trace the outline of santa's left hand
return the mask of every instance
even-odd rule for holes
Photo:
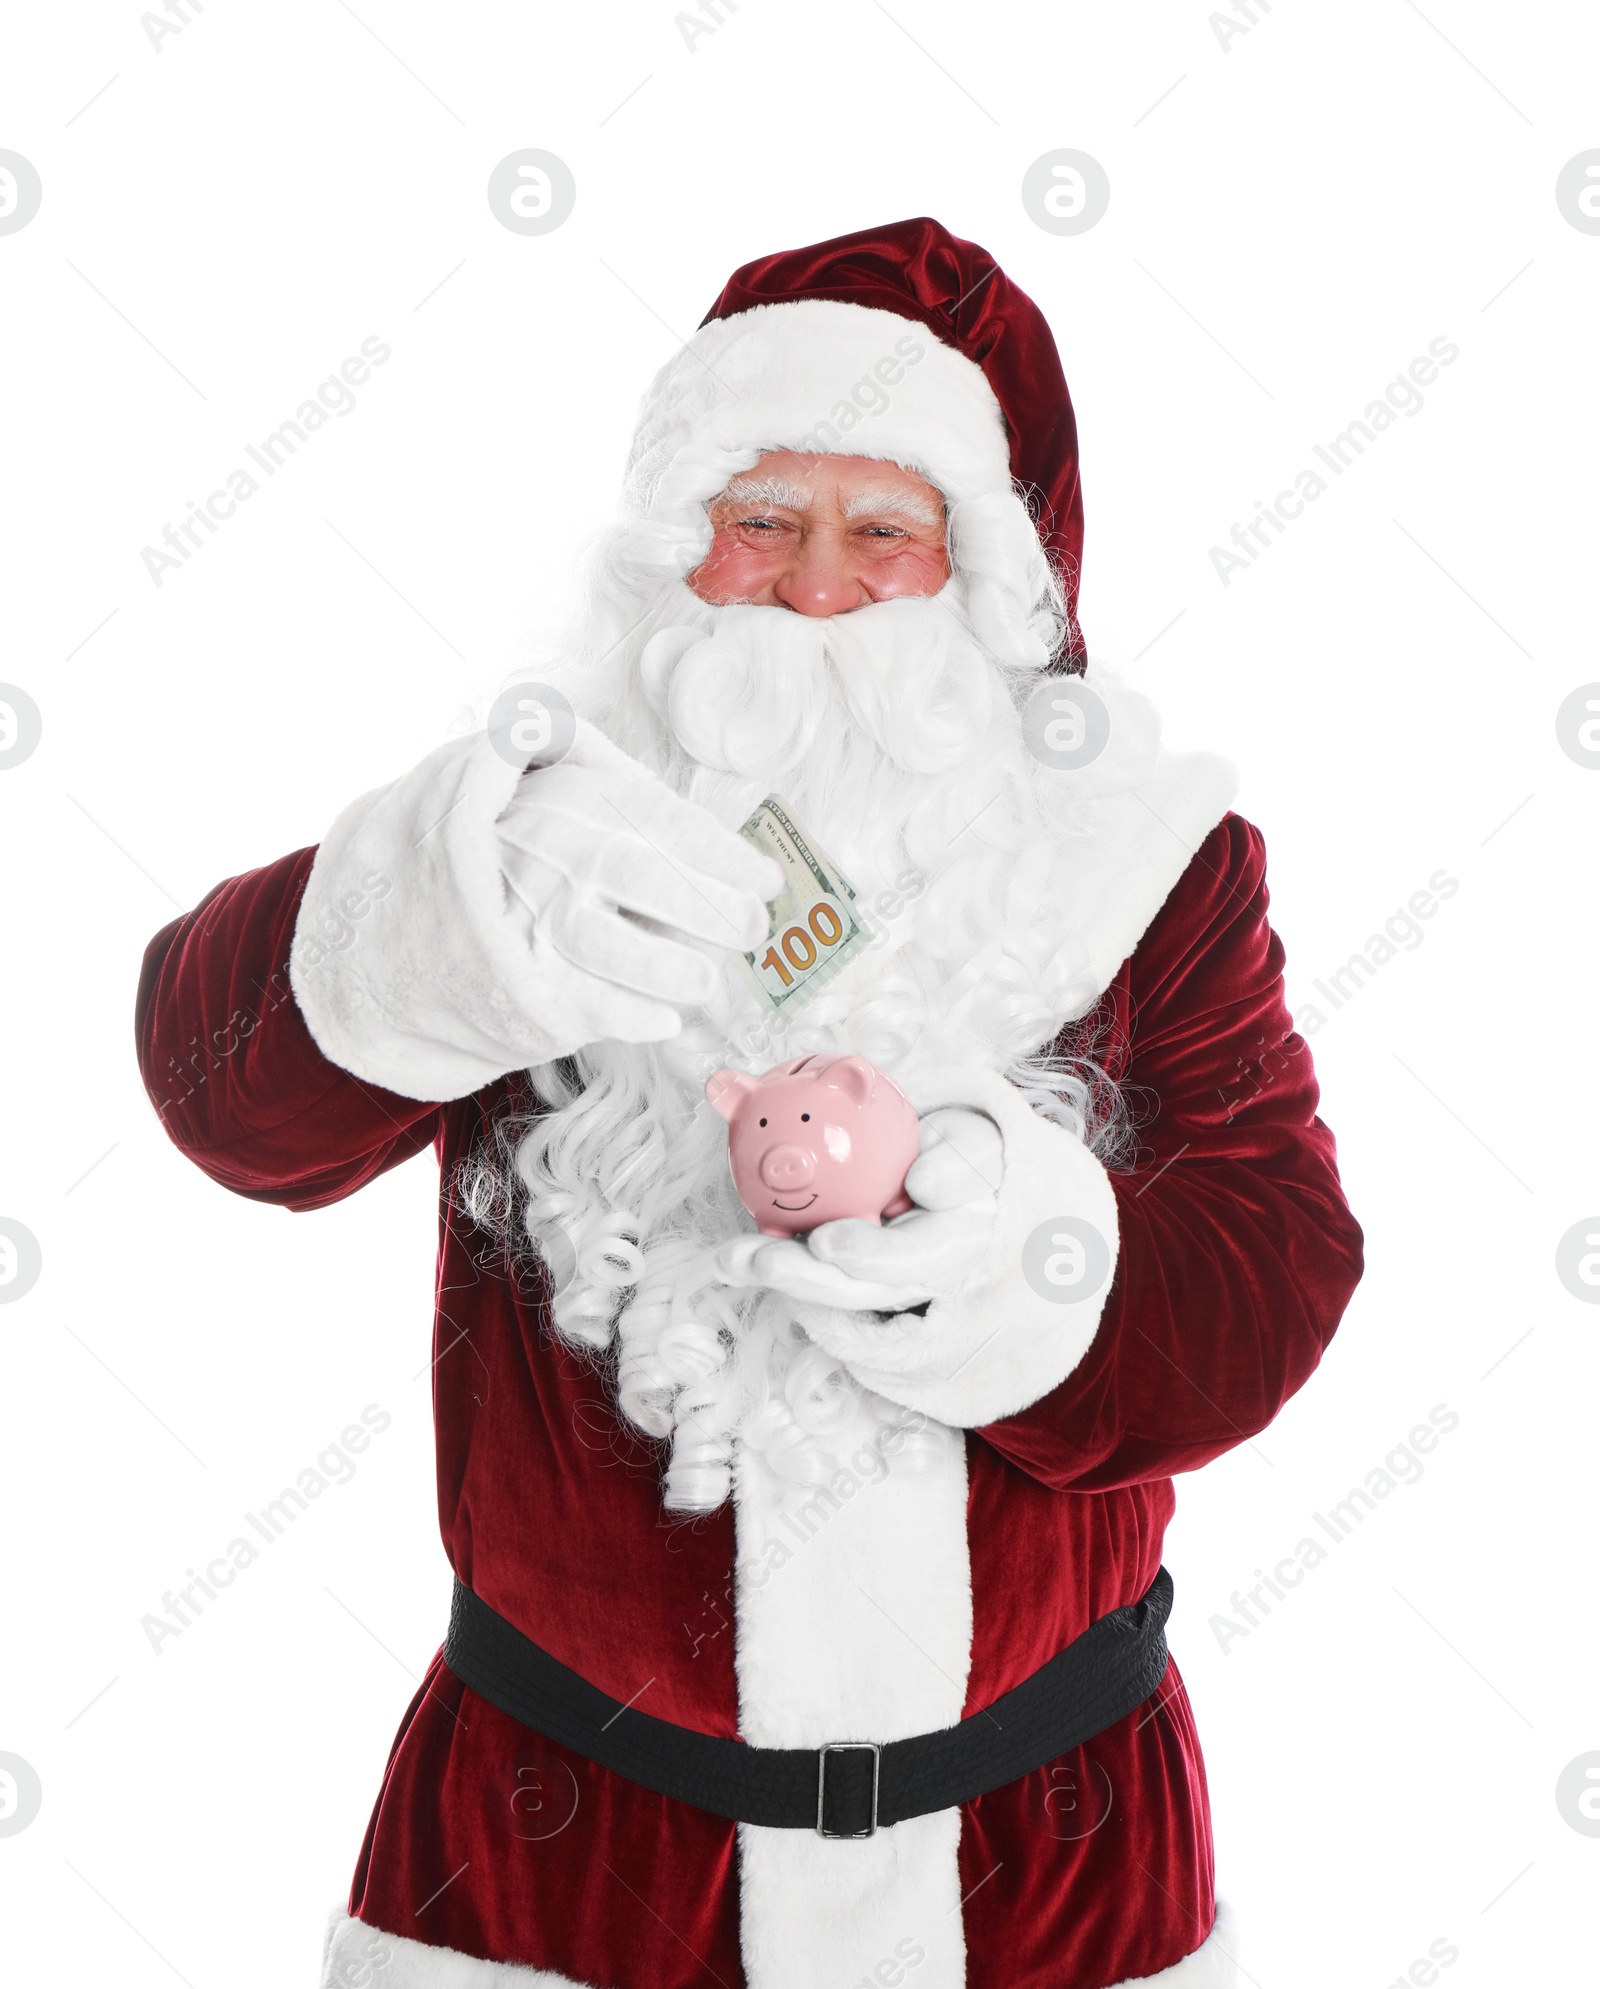
[[[1094,1340],[1115,1272],[1119,1246],[1118,1204],[1110,1178],[1100,1160],[1065,1126],[1034,1110],[1025,1094],[996,1072],[955,1067],[923,1073],[912,1098],[922,1109],[923,1151],[906,1178],[916,1208],[881,1229],[857,1220],[822,1225],[804,1242],[744,1235],[720,1247],[720,1266],[729,1283],[765,1286],[786,1295],[796,1324],[864,1388],[951,1427],[983,1428],[1040,1400],[1074,1370]],[[1075,1242],[1087,1281],[1067,1286],[1053,1278],[1039,1252]]]
[[[949,1107],[926,1114],[920,1121],[921,1151],[905,1179],[914,1209],[881,1227],[865,1220],[839,1220],[818,1226],[804,1241],[745,1234],[729,1240],[717,1253],[716,1272],[728,1284],[760,1286],[783,1293],[802,1308],[816,1304],[850,1312],[898,1312],[960,1291],[983,1260],[993,1232],[1003,1168],[1001,1135],[992,1118],[964,1107]]]

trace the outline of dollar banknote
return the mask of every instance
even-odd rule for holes
[[[752,979],[769,1011],[785,1010],[802,1003],[866,945],[869,937],[854,909],[855,890],[814,839],[800,828],[782,797],[768,796],[739,832],[783,868],[785,883],[771,903],[771,924],[765,943],[743,957]]]

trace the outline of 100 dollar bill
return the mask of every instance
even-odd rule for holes
[[[756,847],[779,862],[786,882],[771,903],[771,925],[763,946],[742,956],[753,981],[769,1010],[785,1009],[805,1000],[867,944],[868,936],[854,910],[855,890],[811,837],[800,829],[781,797],[768,796],[739,832]]]

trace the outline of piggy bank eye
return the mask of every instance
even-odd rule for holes
[[[768,1124],[767,1118],[763,1117],[758,1120],[759,1126],[764,1127]]]
[[[808,1112],[804,1112],[800,1115],[802,1122],[809,1122],[811,1116]]]

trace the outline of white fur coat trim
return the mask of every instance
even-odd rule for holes
[[[486,1960],[376,1929],[336,1909],[327,1924],[318,1989],[589,1989],[585,1985],[563,1975],[526,1966]]]
[[[374,1929],[336,1909],[328,1925],[318,1989],[591,1989],[565,1976],[520,1965],[483,1960]],[[1237,1936],[1233,1914],[1219,1901],[1215,1926],[1209,1939],[1189,1957],[1149,1978],[1128,1978],[1116,1989],[1235,1989],[1240,1979],[1236,1964]],[[920,1989],[920,1967],[901,1976],[908,1989]]]
[[[1060,860],[1067,873],[1060,954],[1073,984],[1060,1019],[1071,1020],[1090,1010],[1130,955],[1205,839],[1227,813],[1238,787],[1238,771],[1230,761],[1206,751],[1173,752],[1162,743],[1160,718],[1153,704],[1108,670],[1093,667],[1084,679],[1056,679],[1063,698],[1080,682],[1108,707],[1109,739],[1099,755],[1082,768],[1049,776],[1069,787],[1078,806],[1080,833],[1064,847]]]
[[[1094,1338],[1118,1256],[1118,1212],[1112,1185],[1102,1163],[1065,1129],[1035,1113],[1015,1086],[993,1073],[970,1068],[936,1071],[911,1086],[919,1116],[950,1105],[984,1112],[1001,1130],[1003,1171],[991,1241],[968,1289],[932,1301],[924,1317],[908,1312],[890,1318],[808,1306],[803,1316],[807,1332],[873,1392],[956,1427],[975,1428],[1021,1411],[1057,1387],[1080,1362]]]
[[[815,1748],[829,1741],[889,1741],[954,1725],[962,1715],[971,1645],[972,1609],[966,1531],[967,1481],[964,1438],[956,1429],[923,1428],[909,1448],[882,1434],[823,1484],[808,1487],[780,1480],[760,1453],[742,1445],[735,1462],[737,1667],[741,1733],[752,1745]],[[801,1989],[858,1983],[908,1939],[926,1954],[915,1975],[917,1989],[962,1989],[966,1964],[958,1868],[959,1810],[904,1821],[863,1840],[825,1840],[810,1831],[740,1826],[741,1940],[750,1989]]]

